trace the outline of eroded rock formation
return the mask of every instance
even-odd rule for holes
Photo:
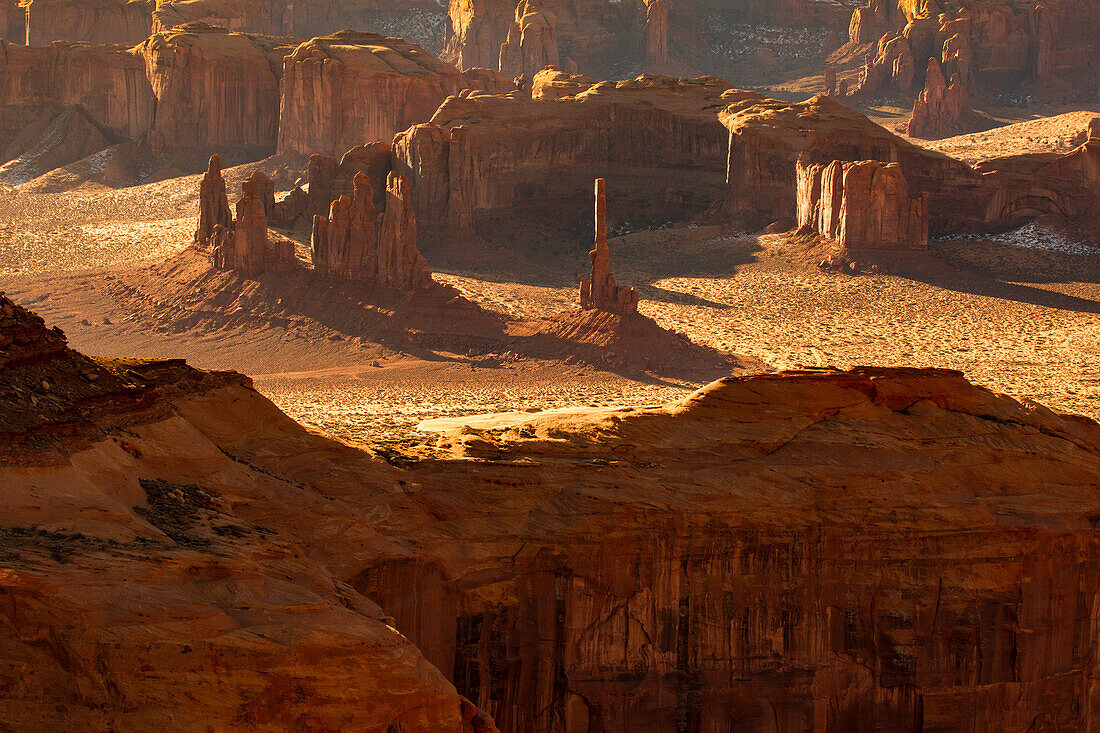
[[[1100,146],[1090,142],[1065,155],[1029,155],[985,161],[975,169],[962,162],[916,146],[878,126],[860,114],[824,96],[794,104],[739,93],[721,116],[730,131],[728,190],[725,207],[731,217],[753,227],[781,221],[792,226],[810,213],[799,206],[797,172],[799,160],[804,166],[872,160],[898,164],[911,198],[927,193],[929,232],[932,236],[997,231],[1017,226],[1041,214],[1084,219],[1086,226],[1100,205],[1100,166],[1091,162]]]
[[[803,230],[816,232],[826,239],[836,241],[842,252],[858,253],[862,251],[885,254],[918,252],[927,249],[929,221],[928,194],[910,195],[908,183],[899,164],[885,164],[874,161],[844,162],[835,161],[827,166],[799,163],[797,174],[798,226]]]
[[[943,137],[968,132],[973,125],[974,113],[969,104],[969,94],[958,73],[951,74],[950,84],[946,82],[940,63],[934,58],[929,60],[927,71],[925,88],[917,98],[907,130],[910,137],[923,138]]]
[[[368,33],[343,31],[330,36],[315,38],[299,46],[285,58],[283,68],[282,101],[278,149],[280,153],[340,155],[350,148],[373,141],[390,141],[397,132],[428,119],[445,98],[471,85],[471,79],[414,45],[401,40]]]
[[[617,286],[610,267],[610,254],[607,235],[605,179],[596,179],[594,187],[594,248],[589,254],[591,265],[591,278],[580,282],[580,304],[582,309],[589,310],[594,309],[623,314],[636,313],[638,305],[638,295],[634,288]]]
[[[145,60],[147,77],[157,100],[156,116],[149,138],[154,151],[185,150],[200,155],[215,150],[225,153],[232,149],[247,157],[263,157],[274,152],[279,130],[279,75],[283,56],[293,49],[287,40],[228,32],[221,28],[199,23],[192,23],[150,36],[138,50]]]
[[[681,220],[705,209],[722,197],[728,136],[714,112],[728,83],[707,77],[692,80],[642,76],[630,81],[602,82],[564,99],[533,99],[518,93],[503,95],[473,94],[450,97],[428,123],[414,126],[394,139],[395,169],[408,177],[416,193],[417,217],[422,227],[447,237],[475,231],[492,237],[492,223],[521,210],[525,225],[557,232],[586,220],[589,202],[577,192],[588,190],[592,180],[613,170],[618,182],[611,196],[620,219],[635,222]]]
[[[271,448],[305,433],[252,389],[240,374],[199,372],[178,361],[97,361],[67,349],[63,336],[0,294],[0,474],[4,563],[0,584],[5,601],[1,611],[0,718],[18,730],[205,730],[209,728],[402,730],[411,733],[493,733],[493,721],[460,696],[378,607],[347,584],[362,562],[345,563],[378,539],[361,513],[318,483],[297,488],[227,443],[261,428]],[[392,468],[368,455],[324,440],[298,446],[315,460],[357,463],[373,486],[360,483],[355,492],[391,491]],[[273,528],[264,517],[302,518],[307,534],[329,535],[317,543],[289,527]]]
[[[1036,0],[1001,0],[945,3],[874,0],[868,8],[857,8],[852,18],[850,52],[877,41],[877,52],[868,56],[858,93],[906,92],[907,73],[896,75],[897,65],[906,66],[906,58],[913,58],[917,72],[923,72],[926,59],[933,58],[945,64],[945,79],[957,74],[964,86],[983,96],[1026,93],[1050,99],[1092,95],[1096,87],[1091,68],[1100,48],[1100,7],[1087,0],[1068,0],[1051,4]],[[925,83],[918,75],[916,89]]]
[[[225,181],[222,175],[220,156],[215,155],[210,158],[208,169],[200,184],[199,217],[194,242],[199,249],[209,252],[214,267],[224,270],[232,270],[247,275],[255,275],[271,268],[291,266],[295,260],[292,242],[281,237],[269,240],[267,223],[274,206],[274,186],[270,178],[258,170],[242,182],[242,195],[231,212],[229,207]]]
[[[569,74],[560,70],[554,66],[549,66],[533,75],[530,92],[532,98],[538,100],[552,100],[575,95],[585,91],[597,83],[596,79],[583,75]]]
[[[408,292],[429,287],[433,282],[428,264],[417,248],[417,225],[409,181],[404,177],[392,171],[388,176],[386,192],[386,205],[380,221],[378,239],[379,244],[378,275],[379,283],[394,290]]]
[[[461,732],[493,730],[464,695],[496,718],[501,730],[745,730],[863,730],[870,722],[889,730],[970,728],[1024,733],[1041,716],[1063,729],[1084,729],[1097,694],[1093,686],[1100,545],[1095,535],[1100,426],[973,387],[956,372],[929,370],[816,370],[724,379],[667,406],[467,418],[436,426],[438,458],[397,467],[293,424],[236,375],[199,373],[178,363],[99,362],[75,355],[0,299],[0,478],[5,553],[1,676],[8,690],[0,710],[11,726],[62,729],[227,725]],[[112,685],[69,691],[87,676],[79,661],[90,658]],[[35,409],[22,395],[45,379],[53,385]],[[9,356],[18,328],[33,357]]]

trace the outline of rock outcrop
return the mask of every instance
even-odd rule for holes
[[[538,100],[552,100],[575,95],[585,91],[597,83],[596,79],[583,75],[569,74],[560,70],[554,66],[549,66],[533,75],[530,92],[532,98]]]
[[[214,154],[209,160],[208,168],[200,184],[198,225],[194,237],[196,244],[208,241],[218,227],[228,230],[232,228],[233,220],[228,201],[227,186],[221,171],[221,157]]]
[[[378,281],[382,286],[402,292],[410,292],[430,287],[433,282],[428,264],[417,248],[417,225],[409,182],[404,176],[391,172],[388,177],[386,191],[386,205],[379,224],[378,243]]]
[[[976,388],[955,372],[907,369],[814,370],[724,379],[664,407],[465,417],[423,426],[436,434],[436,458],[395,466],[295,425],[235,375],[199,373],[177,363],[99,362],[76,355],[0,299],[0,478],[5,556],[1,678],[9,692],[0,703],[5,722],[22,729],[203,728],[207,725],[480,733],[494,729],[481,707],[505,730],[789,730],[938,729],[1029,730],[1038,717],[1061,729],[1083,729],[1093,708],[1100,544],[1095,535],[1100,426]],[[72,688],[88,679],[85,663],[112,684]],[[16,341],[33,357],[8,356]]]
[[[33,46],[45,46],[54,41],[134,45],[143,41],[151,32],[153,11],[156,5],[155,0],[24,0],[26,15],[26,43]]]
[[[471,79],[414,45],[401,40],[368,33],[342,31],[331,36],[315,38],[297,47],[283,62],[282,100],[278,147],[279,153],[339,155],[350,148],[374,141],[389,141],[397,133],[416,123],[426,121],[447,97],[471,85]]]
[[[252,276],[274,268],[294,266],[295,260],[292,241],[281,237],[269,239],[268,218],[274,209],[274,186],[270,178],[258,170],[242,182],[242,196],[230,211],[219,155],[210,157],[208,169],[200,184],[199,217],[194,239],[197,248],[208,253],[215,268],[239,272],[247,276]]]
[[[1086,127],[1075,139],[1075,144],[1079,146],[1084,144],[1093,138],[1100,138],[1100,117],[1094,117],[1089,122]]]
[[[294,48],[288,40],[236,33],[201,23],[191,23],[150,36],[139,48],[157,104],[155,119],[149,138],[154,151],[186,151],[196,156],[234,151],[241,157],[260,158],[274,153],[278,135],[280,115],[279,76],[283,57]]]
[[[934,58],[929,60],[927,71],[925,88],[918,97],[914,105],[912,116],[908,124],[907,130],[909,137],[922,138],[944,137],[969,132],[973,126],[974,113],[969,104],[969,94],[958,73],[951,74],[950,84],[946,82],[940,63]]]
[[[362,171],[354,175],[352,196],[344,195],[331,202],[328,216],[314,215],[311,242],[314,271],[324,276],[360,281],[399,292],[413,292],[430,288],[434,285],[428,264],[417,248],[417,229],[411,191],[407,179],[390,172],[385,190],[384,208],[379,216],[375,207],[375,196],[370,176]]]
[[[594,248],[589,254],[591,265],[591,278],[580,283],[580,307],[588,311],[593,309],[623,314],[636,313],[638,305],[638,295],[634,288],[617,286],[610,267],[610,255],[607,236],[605,179],[596,179],[594,190]]]
[[[449,238],[474,231],[491,238],[501,217],[516,216],[526,226],[557,233],[586,221],[589,202],[577,192],[587,190],[594,178],[615,173],[613,203],[618,220],[638,223],[682,220],[709,207],[722,196],[728,135],[714,113],[728,84],[712,77],[691,80],[644,76],[630,81],[600,83],[562,99],[532,99],[518,93],[503,95],[473,94],[448,98],[429,123],[414,126],[394,138],[394,169],[408,177],[416,193],[417,217],[421,227]]]
[[[928,193],[910,196],[908,184],[899,163],[885,164],[874,161],[844,162],[836,161],[826,166],[799,163],[797,173],[798,225],[801,230],[815,232],[828,240],[835,241],[843,253],[908,254],[927,250],[929,224]]]
[[[179,362],[97,361],[67,349],[61,332],[47,330],[39,319],[0,295],[0,507],[4,560],[0,583],[5,602],[1,611],[0,715],[9,727],[20,730],[201,730],[221,728],[405,731],[412,733],[493,733],[493,721],[466,701],[378,607],[347,584],[363,563],[352,558],[381,539],[361,512],[333,494],[325,479],[303,483],[265,467],[250,450],[238,453],[230,443],[259,429],[276,454],[303,436],[312,460],[357,463],[366,481],[355,492],[391,492],[395,469],[368,455],[324,439],[316,442],[236,374],[199,372]],[[310,538],[281,523],[297,515]]]

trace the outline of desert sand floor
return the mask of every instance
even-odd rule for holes
[[[951,264],[919,276],[825,274],[790,251],[783,235],[742,235],[711,227],[683,227],[625,235],[611,240],[612,261],[619,283],[637,284],[642,297],[640,310],[663,326],[681,331],[705,346],[760,360],[769,367],[878,365],[947,367],[962,370],[975,382],[1014,396],[1031,398],[1054,409],[1100,418],[1100,250],[1064,241],[1040,225],[1016,236],[935,243],[937,255]],[[140,333],[106,303],[80,300],[80,294],[57,288],[57,281],[76,271],[129,268],[176,253],[191,240],[198,176],[117,191],[88,190],[67,194],[0,192],[0,288],[66,330],[74,347],[109,356],[184,356],[199,367],[232,367],[251,372],[258,388],[296,419],[355,441],[401,443],[420,420],[476,413],[575,406],[656,404],[683,394],[700,385],[609,373],[579,364],[530,360],[506,352],[476,363],[455,354],[420,360],[407,354],[365,350],[362,357],[329,354],[317,340],[289,343],[286,336],[249,341],[248,334]],[[422,243],[437,276],[486,308],[517,317],[539,317],[573,307],[588,245],[583,241],[561,262],[532,269],[532,258],[516,255],[513,264],[470,266],[433,254],[430,241]],[[1000,132],[998,153],[1042,137],[1049,150],[1077,120],[1048,123],[1048,129],[1024,125]],[[255,370],[249,349],[287,352],[279,369]],[[958,140],[938,143],[961,154],[967,144],[993,146]]]

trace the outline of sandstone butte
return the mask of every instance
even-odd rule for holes
[[[46,46],[26,46],[0,41],[0,135],[5,141],[5,161],[36,151],[52,139],[45,130],[61,116],[74,110],[92,131],[80,137],[81,143],[53,154],[61,166],[123,141],[147,141],[153,152],[170,154],[175,164],[198,170],[209,155],[217,153],[240,160],[269,156],[275,152],[340,154],[352,146],[375,140],[388,141],[415,122],[427,120],[447,96],[470,86],[496,92],[514,88],[512,81],[482,68],[461,73],[408,42],[371,33],[342,32],[302,43],[297,39],[231,32],[202,22],[191,22],[154,34],[132,48],[113,44],[57,43]]]
[[[620,220],[637,222],[676,220],[704,211],[723,196],[728,135],[715,113],[729,84],[716,78],[681,79],[644,75],[632,80],[597,83],[569,96],[532,98],[521,92],[505,94],[468,93],[449,97],[427,123],[417,124],[395,137],[393,145],[394,168],[408,177],[416,193],[417,217],[423,228],[450,237],[481,228],[503,215],[522,213],[523,221],[556,230],[572,221],[584,221],[579,212],[589,211],[587,195],[593,179],[614,173],[613,202]]]
[[[727,92],[728,105],[719,115],[730,132],[728,186],[723,206],[728,216],[759,227],[771,222],[806,223],[799,215],[798,168],[865,161],[881,164],[896,164],[903,178],[907,198],[927,197],[927,212],[916,217],[909,234],[887,237],[889,241],[908,242],[924,240],[925,218],[930,235],[985,232],[1013,227],[1042,214],[1056,215],[1094,229],[1100,205],[1100,140],[1090,138],[1071,153],[1016,156],[1010,159],[991,159],[976,169],[958,160],[916,146],[880,127],[861,114],[823,95],[798,103],[769,100],[748,92]],[[883,208],[867,207],[851,214],[869,218],[883,215]],[[867,221],[859,226],[865,231],[875,230]]]
[[[199,372],[178,361],[95,360],[66,349],[63,336],[6,299],[0,299],[0,496],[5,544],[0,716],[15,729],[205,730],[215,728],[412,731],[736,730],[1009,730],[1084,730],[1094,707],[1098,608],[1100,425],[990,393],[947,371],[860,368],[849,372],[818,370],[724,379],[666,407],[579,410],[441,421],[421,426],[443,456],[400,467],[296,425],[235,374]]]
[[[487,91],[502,91],[515,88],[510,78],[480,70],[464,75],[413,44],[372,33],[342,31],[331,36],[315,38],[297,47],[283,62],[282,109],[279,124],[278,151],[284,153],[339,155],[353,146],[376,140],[388,141],[398,132],[429,118],[443,100],[463,89],[487,84]]]

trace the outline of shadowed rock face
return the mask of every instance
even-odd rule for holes
[[[555,228],[586,220],[589,202],[585,194],[595,177],[609,178],[617,220],[635,222],[679,220],[700,212],[721,198],[728,136],[714,112],[729,83],[709,77],[688,80],[643,75],[631,81],[598,83],[568,97],[533,99],[519,93],[503,95],[475,94],[450,97],[427,124],[416,125],[394,138],[395,169],[407,176],[417,194],[417,215],[422,227],[448,236],[476,229],[492,233],[493,223],[506,216]]]
[[[1100,426],[990,393],[947,371],[871,369],[806,371],[721,380],[666,407],[461,418],[430,425],[445,456],[399,469],[295,425],[235,375],[201,373],[177,363],[101,362],[76,355],[25,312],[0,298],[0,477],[5,541],[3,655],[4,719],[23,729],[203,727],[210,724],[424,731],[489,731],[492,724],[446,682],[496,717],[500,730],[844,730],[970,729],[1024,733],[1041,714],[1057,729],[1080,729],[1093,706],[1100,544],[1096,537]]]

